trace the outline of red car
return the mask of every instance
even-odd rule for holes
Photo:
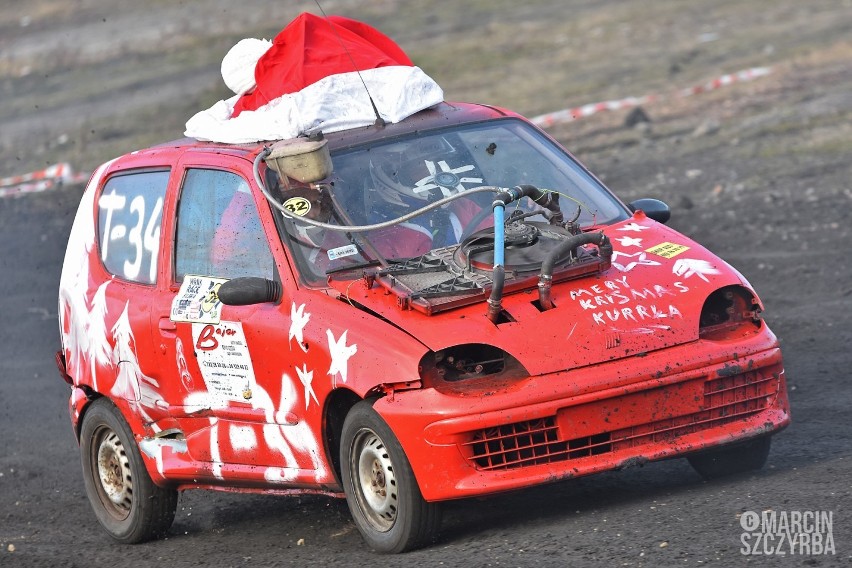
[[[398,553],[430,541],[439,530],[441,501],[518,489],[682,455],[706,478],[763,466],[773,435],[791,420],[779,343],[761,317],[762,304],[743,275],[698,244],[668,227],[669,207],[651,198],[625,205],[550,137],[516,114],[488,106],[443,103],[395,124],[377,125],[275,143],[232,145],[185,139],[124,155],[98,168],[84,193],[70,238],[60,284],[61,373],[70,386],[71,423],[80,442],[87,495],[102,526],[118,541],[132,543],[163,535],[173,522],[179,490],[196,488],[281,494],[320,493],[347,498],[355,522],[371,548]]]

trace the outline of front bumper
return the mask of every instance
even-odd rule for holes
[[[747,341],[729,342],[699,341],[633,358],[523,380],[506,388],[471,387],[469,391],[441,392],[434,388],[404,392],[378,400],[374,407],[393,429],[407,454],[425,500],[434,501],[495,493],[640,464],[768,434],[785,427],[790,420],[782,358],[775,337],[767,328]]]

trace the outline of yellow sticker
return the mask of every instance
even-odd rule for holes
[[[311,209],[311,204],[309,200],[303,197],[293,197],[284,201],[283,207],[290,213],[297,216],[305,216]]]
[[[669,242],[664,242],[647,249],[645,251],[665,258],[672,258],[689,249],[689,247]]]

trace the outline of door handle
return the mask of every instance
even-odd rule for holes
[[[169,336],[173,336],[177,328],[176,323],[166,317],[161,317],[158,322],[158,326],[163,335]]]

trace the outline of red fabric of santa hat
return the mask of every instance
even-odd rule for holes
[[[371,69],[387,66],[413,66],[412,62],[404,52],[393,40],[367,24],[339,16],[320,17],[310,13],[302,13],[274,38],[272,45],[259,59],[254,70],[256,87],[253,92],[245,94],[236,101],[232,116],[237,116],[241,111],[254,110],[285,94],[297,92],[318,81],[331,75]]]

